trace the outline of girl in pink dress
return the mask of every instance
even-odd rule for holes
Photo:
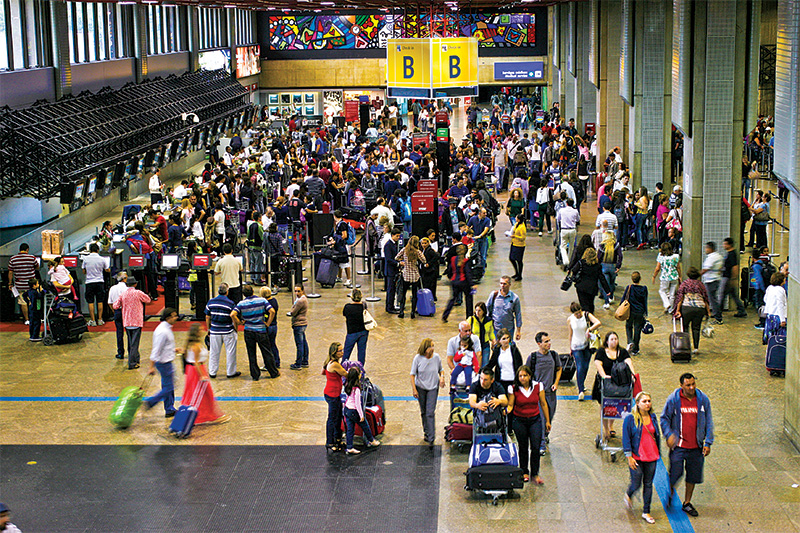
[[[182,405],[197,405],[198,412],[195,424],[214,423],[224,423],[231,419],[230,415],[223,414],[216,402],[210,383],[205,362],[208,358],[208,351],[202,341],[200,326],[196,324],[190,327],[183,358],[185,378],[185,386],[182,401]],[[197,403],[196,394],[203,394]]]

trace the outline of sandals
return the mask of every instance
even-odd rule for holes
[[[609,433],[609,437],[611,438],[615,438],[617,435],[615,431],[613,430],[612,429]]]
[[[647,514],[642,514],[641,516],[643,520],[647,522],[649,524],[654,524],[655,522],[655,520],[651,515]]]
[[[528,474],[524,474],[523,477],[523,482],[525,482],[526,483],[530,481],[530,476]]]
[[[534,483],[537,485],[544,485],[544,481],[538,476],[537,475],[534,479]]]

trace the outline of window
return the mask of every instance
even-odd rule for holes
[[[47,66],[51,63],[50,42],[48,36],[50,15],[47,3],[42,0],[0,0],[0,70],[15,70]]]
[[[200,43],[201,49],[219,48],[229,46],[227,18],[227,14],[224,9],[214,8],[200,8],[200,19],[199,23]]]
[[[236,23],[236,34],[237,44],[249,44],[254,42],[253,33],[253,11],[247,10],[237,9],[235,17]]]
[[[184,34],[188,26],[181,20],[187,16],[187,11],[183,8],[172,6],[148,5],[147,32],[148,55],[164,54],[188,50],[185,44],[187,40]]]
[[[101,3],[67,2],[67,16],[68,36],[71,62],[76,63],[123,58],[128,56],[128,46],[126,42],[130,26],[131,12],[128,7],[115,4]]]

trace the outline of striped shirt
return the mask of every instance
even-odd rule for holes
[[[216,335],[223,335],[234,332],[233,320],[230,315],[236,306],[227,296],[220,295],[210,300],[209,300],[205,309],[205,315],[211,317],[209,333]]]
[[[35,272],[38,266],[38,259],[33,255],[29,253],[18,253],[11,258],[9,262],[9,269],[13,272],[14,284],[19,293],[23,293],[30,289],[29,281],[35,277]]]
[[[244,327],[245,331],[261,332],[266,333],[267,329],[266,327],[265,316],[271,308],[267,300],[258,296],[252,296],[236,304],[235,309],[244,322]]]

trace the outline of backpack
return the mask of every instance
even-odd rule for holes
[[[409,201],[405,201],[401,202],[401,209],[403,213],[403,220],[406,221],[410,221],[411,219],[411,205]]]
[[[247,238],[249,247],[261,248],[262,244],[262,240],[258,234],[258,222],[249,225]]]
[[[514,157],[513,162],[517,165],[523,165],[527,162],[526,155],[523,148],[518,144]]]
[[[772,262],[768,262],[763,265],[762,272],[762,276],[765,286],[767,287],[771,285],[771,279],[772,275],[776,273],[777,269]]]
[[[347,239],[346,243],[347,245],[351,245],[355,244],[356,238],[356,234],[354,228],[349,224],[347,224]]]
[[[559,360],[558,355],[553,349],[548,352],[553,359],[555,365],[554,368],[554,373],[553,378],[555,382],[555,377],[557,373],[557,368],[562,365]],[[531,372],[535,375],[536,362],[537,358],[536,356],[537,352],[533,352],[530,354],[531,364]]]
[[[501,211],[501,207],[499,203],[495,197],[490,194],[486,200],[487,206],[494,215],[495,217],[499,215]]]

